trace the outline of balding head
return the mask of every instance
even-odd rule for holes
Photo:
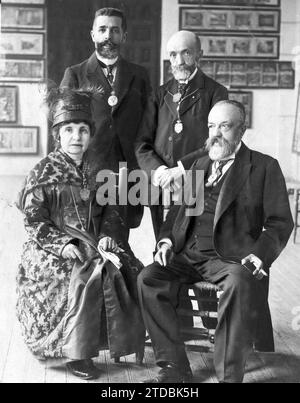
[[[195,69],[202,55],[201,47],[201,43],[199,37],[195,34],[191,32],[187,31],[179,31],[172,36],[169,40],[167,44],[167,49],[169,56],[174,77],[178,80],[185,80],[189,78],[189,77]]]
[[[177,50],[181,48],[195,49],[199,54],[200,57],[201,47],[201,43],[199,37],[195,34],[192,32],[183,30],[177,32],[173,35],[172,35],[167,44],[167,50],[169,54],[172,51]]]

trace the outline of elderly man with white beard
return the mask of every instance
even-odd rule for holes
[[[183,283],[193,283],[203,280],[216,284],[222,291],[218,308],[218,323],[215,335],[214,366],[220,383],[239,383],[243,381],[247,357],[254,347],[261,351],[274,351],[271,319],[268,302],[269,269],[286,245],[293,228],[293,224],[284,177],[277,161],[271,157],[249,149],[242,141],[245,130],[245,110],[242,104],[234,101],[220,101],[212,109],[208,118],[209,138],[206,143],[208,154],[195,162],[193,170],[204,170],[204,209],[200,215],[192,217],[187,214],[187,204],[172,207],[161,230],[154,263],[141,272],[138,279],[139,296],[144,320],[151,338],[157,364],[162,368],[156,377],[145,381],[152,383],[191,382],[192,375],[184,345],[181,340],[176,311],[179,285]]]
[[[199,37],[194,33],[187,31],[179,31],[169,39],[167,47],[173,78],[154,92],[147,105],[139,132],[136,147],[136,154],[139,165],[147,174],[153,185],[163,189],[177,190],[177,180],[181,179],[184,169],[189,169],[193,163],[199,156],[208,136],[207,119],[209,112],[216,102],[229,98],[226,88],[201,72],[201,63],[202,51]],[[157,238],[163,221],[163,205],[152,205],[151,210],[154,231]]]

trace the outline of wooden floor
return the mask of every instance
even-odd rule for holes
[[[17,210],[9,205],[15,193],[16,184],[12,191],[2,196],[0,191],[0,221],[1,225],[0,238],[0,383],[75,383],[84,382],[70,374],[65,368],[64,360],[51,360],[44,362],[40,362],[34,359],[23,342],[15,316],[15,275],[24,236],[22,219]],[[276,353],[270,354],[255,353],[250,357],[245,378],[245,383],[284,383],[289,382],[300,383],[300,238],[298,245],[289,244],[272,269],[271,282],[270,304],[272,313],[276,347]],[[135,364],[134,356],[129,356],[122,360],[120,364],[116,364],[111,360],[107,351],[102,351],[96,361],[96,365],[103,371],[103,375],[96,381],[89,382],[109,383],[116,382],[136,383],[157,373],[157,368],[154,363],[154,358],[151,348],[147,346],[144,366],[140,367]],[[198,347],[203,351],[188,351],[196,382],[203,383],[217,383],[213,368],[213,355],[211,345],[207,342]],[[151,252],[154,240],[151,230],[149,214],[147,213],[140,229],[135,231],[131,238],[133,247],[140,259],[146,264],[151,261]],[[0,189],[2,188],[0,177]]]

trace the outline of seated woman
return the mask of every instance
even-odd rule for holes
[[[121,356],[138,352],[138,359],[142,360],[145,332],[137,301],[136,286],[136,278],[142,267],[141,263],[136,259],[126,240],[126,229],[115,206],[99,206],[96,202],[96,176],[88,157],[88,146],[93,130],[90,107],[91,97],[86,93],[70,90],[60,89],[48,98],[52,115],[54,139],[58,142],[58,147],[36,165],[27,178],[19,200],[19,207],[25,215],[25,226],[28,233],[28,240],[25,244],[17,278],[17,314],[26,343],[35,356],[40,359],[51,357],[67,357],[67,367],[73,374],[86,379],[98,378],[99,372],[90,358],[97,357],[100,348],[109,346],[111,357],[117,359]],[[117,264],[113,258],[120,259]]]

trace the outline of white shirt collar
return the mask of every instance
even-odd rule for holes
[[[107,65],[112,65],[116,63],[118,61],[119,57],[118,57],[114,59],[108,59],[104,58],[101,56],[100,56],[98,52],[96,52],[96,56],[98,60],[99,60],[103,63]]]
[[[187,80],[179,80],[177,81],[181,84],[187,84],[189,82],[194,78],[198,71],[198,70],[197,66],[194,71]]]

